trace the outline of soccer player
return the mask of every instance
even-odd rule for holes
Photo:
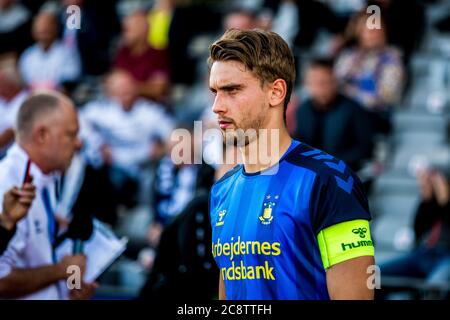
[[[218,117],[218,121],[226,142],[232,141],[241,151],[244,164],[235,167],[216,182],[211,191],[210,202],[210,214],[213,233],[212,240],[212,252],[220,270],[219,299],[373,299],[374,291],[368,283],[370,266],[374,264],[374,250],[369,227],[370,215],[367,200],[360,181],[345,163],[324,152],[292,139],[287,132],[285,125],[285,112],[294,85],[295,71],[293,55],[285,41],[275,33],[257,30],[246,31],[231,29],[211,45],[209,61],[210,73],[209,86],[215,97],[212,108]],[[251,154],[255,147],[268,150],[266,160]]]

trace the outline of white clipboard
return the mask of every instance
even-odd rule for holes
[[[90,239],[84,242],[84,247],[83,252],[86,256],[86,271],[83,278],[85,282],[90,283],[94,281],[125,251],[128,240],[126,237],[120,239],[114,234],[112,230],[103,223],[96,219],[93,219],[93,233]],[[59,262],[65,255],[72,255],[73,245],[73,241],[70,239],[65,239],[56,249],[56,257]]]

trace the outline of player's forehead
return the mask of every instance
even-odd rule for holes
[[[212,64],[209,79],[209,84],[211,88],[216,89],[231,84],[249,84],[257,81],[256,77],[255,77],[251,71],[247,69],[243,63],[236,61],[217,61]]]

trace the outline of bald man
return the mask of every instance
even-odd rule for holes
[[[83,272],[85,268],[86,261],[83,255],[67,256],[57,263],[53,246],[57,231],[53,209],[56,201],[56,181],[58,173],[68,168],[74,154],[80,147],[80,142],[78,138],[78,120],[74,105],[67,97],[55,92],[42,92],[33,94],[25,100],[20,109],[17,117],[16,132],[16,142],[8,152],[6,157],[0,162],[0,196],[12,187],[22,185],[28,162],[31,161],[30,172],[36,187],[36,198],[31,207],[27,216],[18,223],[16,232],[7,249],[0,258],[0,298],[45,299],[88,298],[92,295],[96,285],[83,283],[81,289],[69,291],[65,280],[71,275],[67,273],[67,268],[72,265],[78,265]]]

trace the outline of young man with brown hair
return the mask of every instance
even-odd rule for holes
[[[368,267],[374,264],[374,250],[370,235],[369,223],[370,215],[366,197],[358,177],[341,161],[328,154],[292,139],[287,132],[285,124],[285,111],[294,85],[295,68],[293,55],[285,41],[275,33],[257,30],[245,31],[231,29],[210,47],[210,89],[215,95],[213,110],[218,116],[218,121],[226,142],[230,142],[239,147],[244,163],[230,171],[212,187],[210,201],[210,211],[213,234],[212,239],[212,252],[220,270],[220,299],[373,299],[373,290],[368,287]],[[269,150],[263,157],[253,154],[258,150]]]

